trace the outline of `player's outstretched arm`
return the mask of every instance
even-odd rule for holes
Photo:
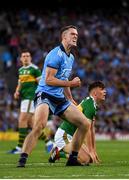
[[[88,131],[86,137],[85,135],[84,144],[86,144],[89,151],[89,154],[91,158],[93,163],[97,161],[96,160],[93,147],[92,140],[91,127],[90,127]]]
[[[18,80],[18,84],[15,91],[14,96],[15,99],[19,99],[21,86],[20,80]]]
[[[92,143],[93,149],[96,159],[96,163],[100,163],[101,161],[98,156],[96,148],[95,134],[95,118],[93,122],[92,120],[91,127],[91,133]]]

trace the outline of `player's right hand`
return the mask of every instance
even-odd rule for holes
[[[75,77],[71,82],[70,80],[70,87],[80,87],[81,85],[81,81],[79,77]]]
[[[19,99],[20,94],[19,91],[16,91],[14,94],[14,98],[17,99]]]

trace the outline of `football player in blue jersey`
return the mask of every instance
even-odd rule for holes
[[[74,56],[71,52],[72,48],[77,46],[78,35],[78,31],[76,27],[72,25],[61,28],[61,44],[50,51],[47,55],[45,59],[41,78],[38,86],[36,91],[35,106],[35,119],[32,131],[28,135],[25,140],[22,150],[22,153],[19,160],[17,167],[25,167],[26,162],[29,154],[30,154],[37,143],[39,137],[41,133],[43,128],[46,126],[48,118],[50,112],[55,115],[66,118],[78,128],[76,132],[75,139],[73,142],[72,149],[68,160],[65,166],[81,166],[77,159],[78,153],[84,139],[85,135],[88,131],[90,127],[90,123],[89,122],[82,112],[79,111],[71,94],[70,87],[81,87],[81,82],[79,78],[80,77],[76,77],[71,80],[68,80],[71,73],[74,60]]]

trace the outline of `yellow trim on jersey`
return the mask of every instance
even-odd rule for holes
[[[68,133],[64,132],[63,137],[64,142],[67,144],[69,143],[68,136],[67,138],[67,134]]]
[[[83,109],[81,105],[80,104],[76,107],[82,112],[83,110]]]
[[[31,75],[21,75],[20,74],[19,79],[21,83],[28,82],[36,82],[37,81],[36,78]]]

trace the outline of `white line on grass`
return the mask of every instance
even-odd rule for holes
[[[25,165],[30,166],[35,165],[33,166],[38,165],[47,165],[48,167],[48,165],[52,166],[65,165],[65,163],[63,162],[58,163],[60,162],[57,163],[50,163],[47,162],[43,163],[28,163]],[[10,166],[11,164],[11,166],[16,164],[12,163],[6,163],[8,164],[4,163],[0,163],[0,166],[5,166],[3,165],[8,166]]]
[[[50,163],[46,162],[43,162],[39,163],[41,162],[37,162],[35,163],[27,163],[27,167],[29,165],[30,166],[35,165],[33,166],[38,165],[42,165],[40,166],[45,165],[46,165],[49,166],[47,165],[52,166],[65,165],[65,163],[64,162]],[[113,164],[114,166],[114,163],[119,164],[129,164],[129,161],[115,161],[117,162],[113,162]],[[16,165],[13,163],[0,163],[0,166],[4,166],[5,164],[5,166]],[[111,164],[107,163],[102,163],[97,166],[106,166],[104,165],[108,166],[107,165],[111,166],[112,164],[110,163]]]
[[[84,177],[85,179],[86,176],[89,177],[108,177],[106,176],[110,177],[113,175],[111,175],[107,174],[109,175],[105,174],[93,174],[95,175],[91,174],[87,174],[87,175],[72,175],[72,177],[77,178],[82,177],[80,178]],[[34,179],[37,178],[35,179],[42,178],[54,178],[52,179],[56,178],[60,178],[60,175],[55,175],[57,176],[51,175],[52,176],[42,175],[30,175],[29,177],[30,179]],[[123,174],[125,175],[121,174],[117,174],[118,177],[129,177],[129,174]],[[7,179],[11,179],[15,177],[11,176],[5,176],[2,178]],[[65,175],[65,179],[66,178],[68,177],[69,179],[69,175]],[[21,176],[17,176],[17,178],[24,178]]]

